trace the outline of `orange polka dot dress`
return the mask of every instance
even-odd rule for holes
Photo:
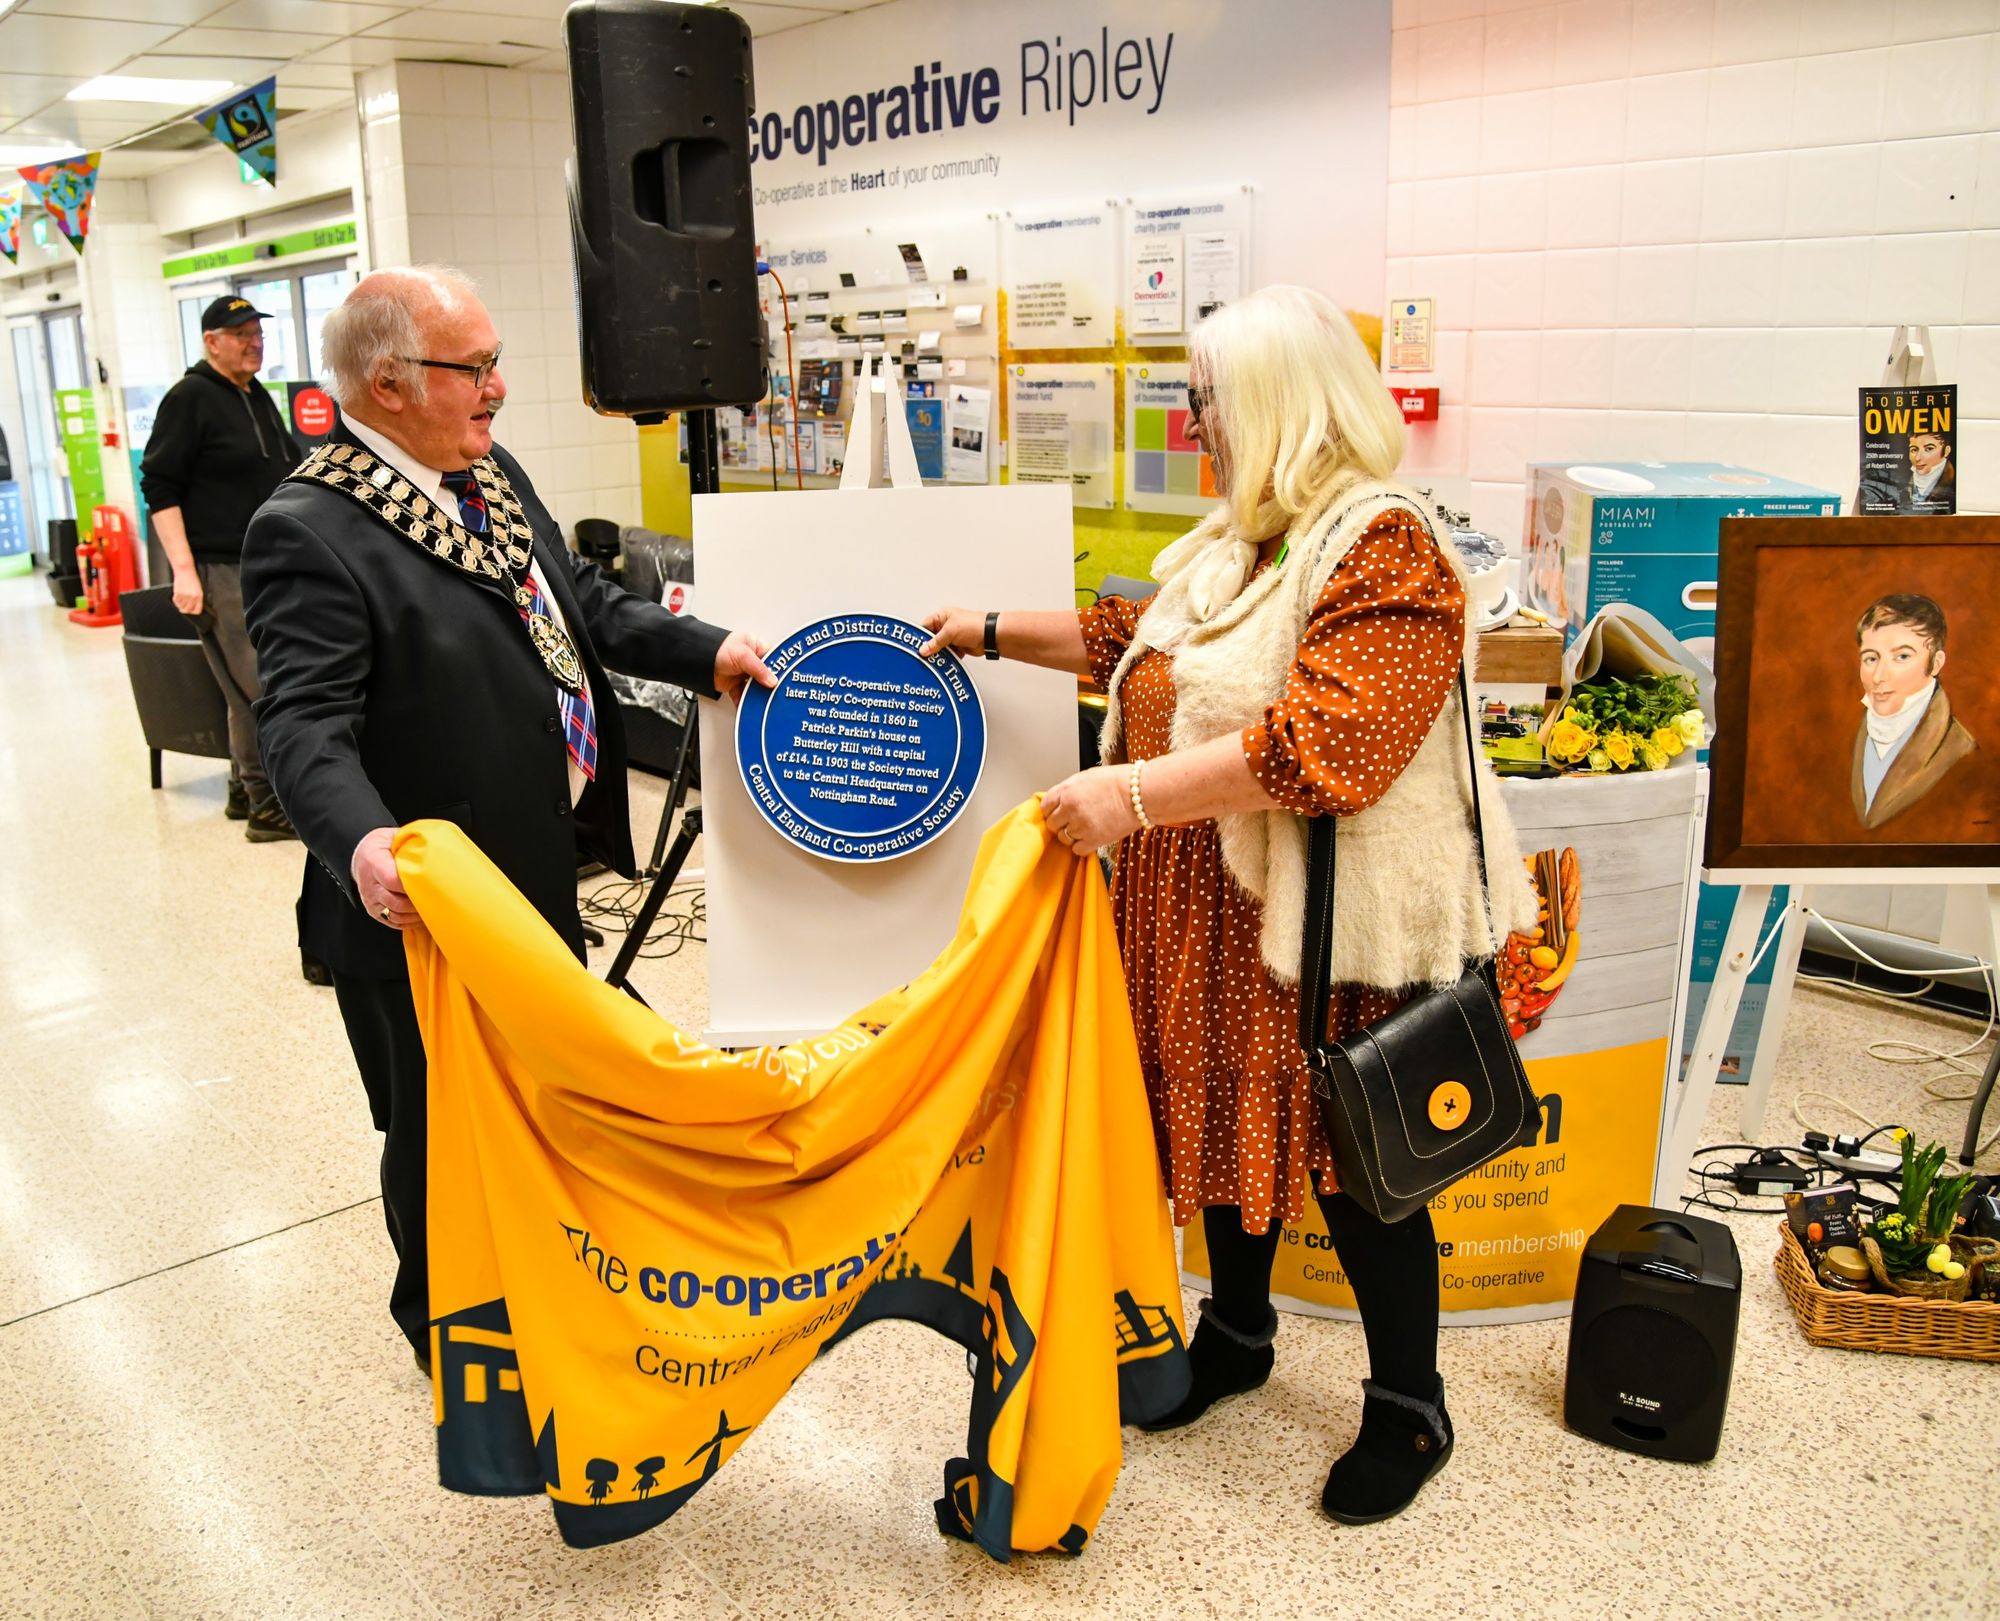
[[[1297,1037],[1298,991],[1271,978],[1260,957],[1261,906],[1227,874],[1215,822],[1137,831],[1117,848],[1112,899],[1160,1158],[1176,1222],[1184,1225],[1207,1205],[1240,1205],[1247,1232],[1300,1218],[1316,1172],[1330,1189],[1332,1162]],[[1378,801],[1409,762],[1442,709],[1455,680],[1465,612],[1463,589],[1428,534],[1404,514],[1389,512],[1372,524],[1334,571],[1316,602],[1283,698],[1242,734],[1246,760],[1277,805],[1300,814],[1353,814]],[[1119,693],[1127,758],[1144,759],[1167,753],[1175,707],[1171,654],[1148,650],[1128,670]],[[1080,615],[1094,677],[1106,685],[1133,637],[1143,605],[1108,597]],[[1334,987],[1329,1030],[1341,1037],[1392,1012],[1405,996],[1353,985]]]

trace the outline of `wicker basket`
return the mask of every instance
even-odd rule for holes
[[[2000,1362],[2000,1304],[1975,1301],[1953,1302],[1830,1290],[1817,1283],[1803,1248],[1787,1223],[1780,1221],[1780,1246],[1775,1259],[1777,1276],[1807,1340],[1812,1344],[1859,1350]]]

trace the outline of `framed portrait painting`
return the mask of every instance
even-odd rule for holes
[[[2000,867],[2000,517],[1731,518],[1720,524],[1721,573],[1716,632],[1717,708],[1706,860],[1710,867],[1739,869],[1986,868]]]

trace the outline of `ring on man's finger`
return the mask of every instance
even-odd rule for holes
[[[391,912],[389,906],[385,903],[378,908],[378,915],[383,923],[388,924],[392,922]]]

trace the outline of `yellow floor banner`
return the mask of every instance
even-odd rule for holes
[[[1120,1425],[1169,1411],[1188,1383],[1176,1262],[1103,876],[1052,841],[1030,801],[986,833],[953,941],[925,973],[813,1041],[732,1053],[710,1048],[588,972],[460,829],[432,821],[399,832],[394,853],[424,926],[406,936],[415,1003],[428,1057],[431,1334],[440,1477],[446,1488],[484,1495],[546,1492],[567,1543],[592,1547],[657,1526],[697,1492],[832,1339],[882,1317],[924,1321],[974,1354],[966,1457],[946,1463],[938,1524],[1004,1562],[1013,1551],[1081,1550],[1108,1499],[1121,1462]],[[784,918],[768,919],[773,954],[784,951]]]

